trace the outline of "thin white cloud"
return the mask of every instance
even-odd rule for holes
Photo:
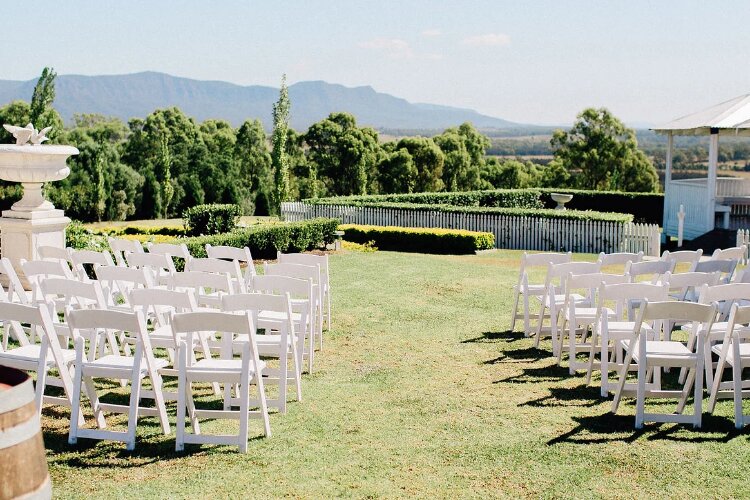
[[[442,34],[441,30],[437,29],[427,29],[423,31],[422,30],[421,35],[425,37],[437,37],[442,35]]]
[[[479,47],[480,46],[506,46],[510,44],[511,40],[510,35],[499,33],[493,34],[486,34],[473,36],[465,38],[462,42],[462,45]]]
[[[414,55],[413,51],[408,42],[404,40],[395,38],[391,39],[385,38],[376,38],[374,39],[358,43],[358,47],[371,50],[383,51],[392,58],[410,58]]]

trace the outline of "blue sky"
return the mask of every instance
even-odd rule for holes
[[[750,91],[750,2],[744,1],[463,1],[350,1],[329,0],[285,1],[99,1],[69,0],[28,3],[7,2],[0,18],[0,39],[3,47],[0,79],[26,80],[37,77],[43,66],[54,66],[59,74],[116,74],[150,70],[199,79],[224,80],[239,84],[277,85],[283,72],[290,81],[320,80],[352,86],[365,85],[413,101],[469,107],[486,114],[524,123],[563,124],[572,122],[579,111],[588,106],[606,106],[628,123],[660,123]]]

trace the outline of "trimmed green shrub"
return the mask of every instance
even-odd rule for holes
[[[185,228],[186,234],[192,236],[217,234],[230,232],[235,229],[241,213],[241,206],[234,204],[205,204],[193,206],[187,209],[183,214]]]
[[[66,230],[66,239],[65,246],[78,250],[82,249],[100,251],[110,249],[106,237],[95,233],[88,229],[79,221],[71,221]]]
[[[635,222],[661,225],[663,221],[664,193],[646,193],[584,190],[568,189],[556,189],[546,188],[541,190],[541,200],[545,208],[554,208],[557,204],[550,198],[552,192],[573,194],[573,199],[565,205],[568,209],[583,210],[606,211],[632,214]]]
[[[280,224],[261,224],[245,228],[236,229],[232,232],[179,239],[179,243],[185,243],[193,257],[206,257],[205,245],[209,243],[214,246],[224,245],[238,247],[249,247],[254,258],[260,258],[271,259],[276,257],[277,251],[288,253],[314,249],[333,242],[339,221],[335,219],[318,218],[305,221]]]
[[[134,235],[153,235],[176,236],[185,236],[185,231],[183,227],[179,226],[148,226],[128,225],[126,226],[111,226],[95,227],[90,230],[95,234],[99,234],[111,236]]]
[[[320,204],[369,205],[375,203],[405,203],[451,205],[460,206],[522,208],[544,208],[540,199],[541,191],[537,189],[498,189],[489,190],[458,192],[437,192],[398,194],[351,196],[341,197],[333,197],[304,200],[309,203]]]
[[[468,207],[441,205],[394,203],[373,203],[365,205],[369,207],[397,209],[415,211],[436,211],[452,213],[481,214],[493,214],[523,217],[533,217],[551,219],[584,220],[609,221],[623,223],[632,222],[633,218],[632,214],[589,211],[567,210],[541,209],[502,208],[488,207]]]
[[[493,233],[434,228],[409,228],[388,226],[342,225],[338,228],[344,231],[344,240],[362,244],[372,244],[380,250],[442,254],[468,254],[476,251],[494,248],[494,237]]]

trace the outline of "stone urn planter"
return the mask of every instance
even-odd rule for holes
[[[26,128],[5,126],[17,139],[17,144],[0,144],[0,179],[8,181],[21,183],[24,191],[22,199],[15,203],[10,210],[4,210],[0,219],[0,253],[11,260],[22,281],[26,284],[19,265],[20,259],[32,260],[39,258],[37,247],[44,245],[65,248],[65,230],[70,221],[61,210],[55,208],[53,204],[44,198],[42,190],[44,183],[64,179],[69,175],[70,170],[66,162],[69,157],[79,153],[78,148],[61,145],[40,145],[45,139],[44,134],[48,129],[44,130],[40,133],[29,124]],[[31,138],[32,144],[25,143]]]
[[[572,194],[556,193],[551,193],[551,199],[557,203],[556,210],[566,210],[565,204],[572,200],[573,196]]]

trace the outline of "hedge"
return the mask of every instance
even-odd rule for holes
[[[389,203],[475,207],[517,208],[522,209],[544,208],[553,209],[556,204],[549,195],[553,192],[569,193],[574,195],[572,201],[566,204],[569,209],[583,211],[603,211],[632,215],[636,222],[662,224],[664,195],[660,193],[644,193],[545,188],[530,188],[528,189],[505,189],[441,193],[422,193],[333,197],[305,200],[306,203],[360,206],[378,206],[382,203]]]
[[[305,221],[280,224],[261,224],[246,228],[237,229],[228,233],[185,238],[178,239],[180,243],[185,243],[193,257],[206,257],[205,245],[210,244],[214,246],[224,245],[238,247],[249,247],[254,258],[262,258],[269,259],[276,258],[277,251],[288,253],[314,249],[333,242],[339,221],[335,219],[318,218]]]
[[[380,250],[392,250],[396,251],[441,254],[468,254],[476,251],[494,248],[494,237],[493,233],[433,228],[407,228],[390,226],[342,225],[338,228],[344,232],[344,240],[362,244],[371,242]]]
[[[556,204],[549,195],[553,192],[574,194],[572,200],[565,204],[567,208],[578,210],[606,210],[610,212],[628,213],[633,215],[635,222],[661,225],[663,221],[664,193],[646,193],[584,190],[568,189],[554,189],[546,188],[540,190],[542,194],[541,200],[546,208],[554,208]]]
[[[408,203],[484,207],[531,208],[544,208],[540,199],[541,191],[537,189],[498,189],[489,190],[458,192],[437,192],[398,194],[351,196],[323,198],[304,200],[309,203],[321,204],[369,205],[375,203],[389,202],[394,203]]]
[[[186,234],[193,236],[218,234],[230,232],[235,229],[242,211],[240,206],[235,204],[203,204],[188,208],[183,214],[184,223]]]
[[[94,234],[101,234],[109,236],[136,235],[153,235],[176,236],[185,236],[185,229],[181,226],[152,226],[130,225],[124,226],[100,226],[91,229]]]
[[[533,217],[549,219],[582,220],[589,220],[625,223],[632,222],[633,218],[632,214],[571,210],[537,209],[478,207],[468,207],[440,205],[397,203],[370,203],[364,206],[375,208],[386,208],[417,211],[434,211],[454,213],[479,214],[492,214],[523,217]]]

